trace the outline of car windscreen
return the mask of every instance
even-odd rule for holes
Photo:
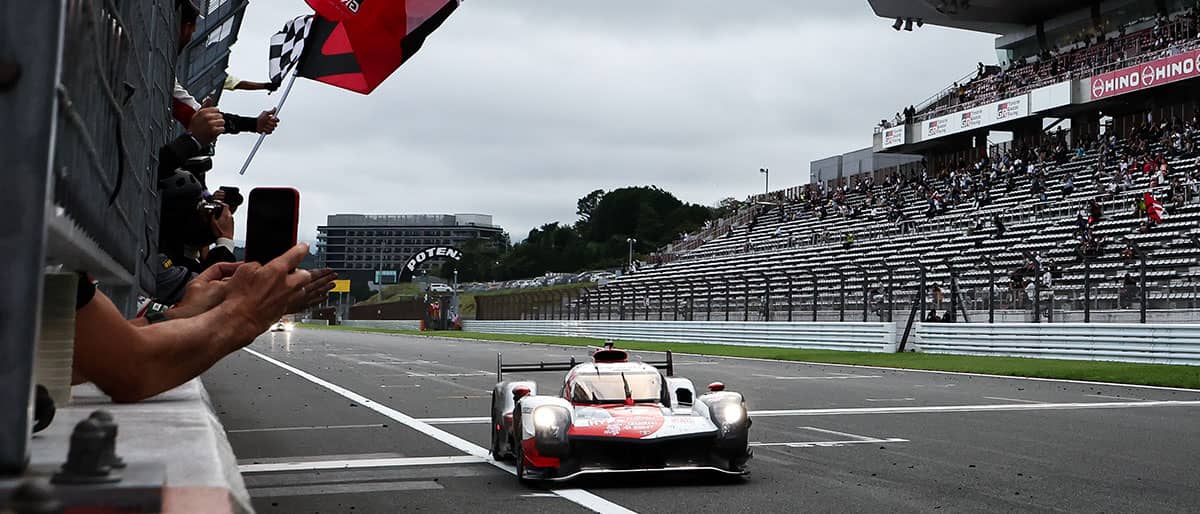
[[[610,373],[596,374],[582,373],[576,376],[571,388],[571,397],[573,402],[588,403],[609,403],[622,402],[626,399],[625,384],[628,383],[630,397],[635,401],[659,401],[661,394],[661,378],[658,373],[644,372],[625,372],[623,381],[621,373]]]

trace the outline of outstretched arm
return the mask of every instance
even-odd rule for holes
[[[77,312],[73,383],[91,381],[117,402],[135,402],[175,387],[199,375],[226,355],[248,344],[282,316],[295,296],[302,294],[311,277],[307,271],[294,269],[308,252],[308,245],[301,244],[264,266],[253,263],[220,266],[216,271],[206,271],[197,287],[208,287],[213,296],[222,298],[214,307],[195,315],[151,325],[138,327],[125,320],[109,299],[101,294]]]

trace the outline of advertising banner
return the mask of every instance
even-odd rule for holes
[[[1090,100],[1098,100],[1174,82],[1200,76],[1200,51],[1195,50],[1111,72],[1091,77]]]
[[[350,292],[351,282],[350,280],[333,280],[334,288],[329,292],[334,293],[346,293]]]
[[[902,125],[884,130],[882,140],[882,148],[886,149],[901,145],[905,143],[906,131],[906,127]]]
[[[922,130],[923,140],[929,140],[948,135],[969,131],[1028,116],[1030,112],[1028,94],[1011,98],[922,122]]]

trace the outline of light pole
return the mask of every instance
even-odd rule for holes
[[[452,304],[451,308],[452,316],[452,322],[453,318],[458,316],[459,305],[458,298],[458,270],[454,268],[453,273]]]
[[[634,238],[627,238],[628,248],[628,261],[627,263],[628,269],[631,273],[633,270],[633,245],[638,241]]]
[[[759,172],[764,174],[764,195],[769,194],[769,168],[760,168]]]

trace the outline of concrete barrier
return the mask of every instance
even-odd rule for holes
[[[109,410],[118,426],[116,450],[129,466],[124,472],[122,504],[132,501],[152,503],[161,486],[161,513],[201,512],[218,514],[231,513],[250,513],[254,511],[224,429],[214,413],[201,381],[197,378],[145,401],[131,404],[114,404],[91,383],[73,386],[71,404],[58,408],[54,419],[47,429],[33,438],[28,475],[47,477],[58,469],[67,457],[72,432],[76,424],[98,409]],[[22,477],[0,477],[0,493],[6,496]],[[158,478],[155,484],[143,484],[151,478]]]
[[[1200,324],[1124,324],[1040,323],[954,324],[922,323],[915,327],[915,349],[922,352],[971,355],[1007,356],[1083,360],[1099,360],[1143,363],[1200,365]]]
[[[520,334],[670,342],[723,344],[734,345],[877,352],[896,352],[897,332],[894,323],[729,322],[675,321],[556,320],[475,321],[464,321],[464,330],[475,332]]]
[[[397,330],[411,330],[415,331],[421,329],[419,320],[395,320],[387,321],[365,320],[343,320],[341,324],[348,327],[369,328]]]

